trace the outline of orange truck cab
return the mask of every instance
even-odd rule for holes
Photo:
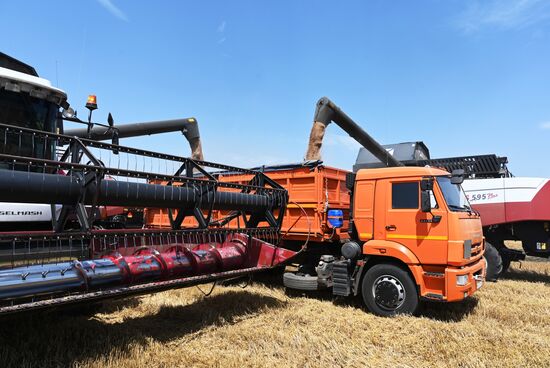
[[[347,181],[352,192],[351,241],[343,245],[342,254],[357,258],[355,279],[352,290],[355,294],[362,293],[364,301],[372,311],[381,314],[400,310],[414,312],[418,303],[413,300],[407,301],[407,291],[413,297],[449,302],[462,300],[475,292],[484,283],[485,263],[483,258],[484,242],[480,217],[471,209],[459,184],[453,184],[453,179],[448,172],[430,167],[397,167],[395,168],[367,169],[360,170]],[[414,290],[406,290],[409,282],[414,283]]]

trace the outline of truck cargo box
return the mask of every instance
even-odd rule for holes
[[[289,201],[284,218],[282,229],[283,237],[288,240],[319,242],[326,241],[339,241],[348,238],[349,214],[350,197],[345,185],[347,171],[331,167],[324,166],[316,162],[309,165],[298,164],[274,166],[262,168],[266,175],[284,187],[289,192]],[[167,209],[157,209],[147,208],[145,215],[145,226],[152,228],[164,228],[171,227]],[[341,228],[334,228],[329,221],[329,210],[342,210],[343,223]],[[246,183],[250,181],[251,175],[230,175],[230,181]],[[214,211],[213,216],[219,220],[229,213],[222,211]],[[184,226],[196,226],[195,220],[190,217],[184,221]],[[224,181],[224,177],[219,180]],[[231,226],[231,222],[227,225]]]

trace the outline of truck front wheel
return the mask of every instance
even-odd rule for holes
[[[380,316],[393,316],[399,314],[413,314],[417,311],[419,304],[419,299],[416,286],[410,275],[406,271],[395,265],[389,264],[377,264],[368,270],[363,279],[362,286],[362,294],[363,300],[368,310],[373,313]]]

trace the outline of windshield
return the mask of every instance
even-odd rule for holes
[[[55,132],[57,115],[59,108],[55,103],[33,97],[26,93],[18,93],[5,90],[0,90],[0,124],[7,124],[44,131]],[[55,152],[55,145],[53,141],[45,142],[39,139],[32,139],[31,135],[7,134],[0,132],[0,152],[12,155],[52,159]]]
[[[437,181],[442,192],[446,202],[448,206],[451,211],[470,211],[471,209],[470,205],[464,192],[461,186],[457,184],[451,184],[451,177],[437,177]]]

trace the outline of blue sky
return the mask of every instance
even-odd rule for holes
[[[516,175],[550,177],[550,0],[461,1],[457,0],[393,1],[141,1],[119,0],[57,1],[0,0],[0,50],[34,65],[39,73],[67,92],[71,103],[85,117],[84,101],[89,93],[97,94],[100,108],[95,114],[97,121],[105,121],[109,110],[119,123],[195,116],[199,120],[206,160],[244,166],[302,161],[305,151],[315,103],[320,96],[328,96],[382,143],[423,140],[431,149],[432,157],[490,153],[509,156],[511,170]],[[329,127],[322,156],[328,165],[350,169],[356,157],[357,145],[334,125]],[[125,144],[188,156],[188,145],[178,133],[124,140]]]

